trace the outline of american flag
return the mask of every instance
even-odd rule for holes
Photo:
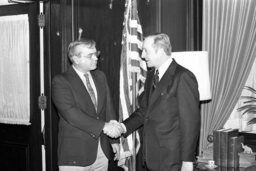
[[[147,69],[145,61],[141,60],[140,54],[142,47],[142,42],[143,38],[142,31],[138,15],[137,6],[137,0],[126,0],[125,7],[123,28],[122,45],[121,57],[120,78],[120,92],[119,111],[119,115],[120,121],[122,121],[129,117],[129,116],[135,109],[137,105],[137,101],[138,97],[144,90],[144,84],[146,76]],[[123,137],[121,140],[121,159],[118,163],[126,170],[133,170],[132,167],[134,160],[131,159],[135,156],[135,150],[137,154],[140,147],[139,134],[136,132],[133,136],[131,135],[125,139]]]

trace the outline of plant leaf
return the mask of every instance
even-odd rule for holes
[[[256,90],[253,88],[249,86],[245,86],[244,89],[248,90],[255,94],[256,94]]]
[[[237,110],[239,111],[248,110],[249,109],[256,110],[256,105],[252,105],[248,104],[250,105],[245,105],[238,108]]]
[[[256,114],[256,90],[254,88],[247,86],[246,86],[243,88],[249,91],[254,94],[247,96],[242,96],[239,98],[246,100],[244,101],[243,102],[244,105],[238,108],[237,111],[243,112],[242,115],[247,114]],[[256,124],[256,118],[252,118],[251,120],[246,123],[249,124],[247,125]]]
[[[250,122],[249,120],[247,124],[249,125],[254,124],[256,123],[256,118],[251,119]]]
[[[256,102],[256,97],[248,96],[242,96],[239,98],[243,99],[254,102]],[[244,101],[244,103],[245,103],[245,102]]]

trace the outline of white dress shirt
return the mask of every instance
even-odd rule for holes
[[[167,70],[173,60],[171,57],[166,61],[158,68],[155,69],[158,70],[159,74],[158,77],[159,75],[159,82]]]
[[[75,71],[78,75],[84,84],[87,90],[88,90],[85,77],[84,74],[86,74],[78,70],[72,65],[72,67],[73,67]],[[97,98],[97,92],[96,87],[90,72],[88,72],[90,83],[92,87],[95,94],[96,101],[98,101]]]

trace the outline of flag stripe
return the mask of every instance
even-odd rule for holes
[[[121,62],[120,73],[120,94],[119,109],[120,121],[122,121],[129,117],[130,114],[135,110],[134,108],[137,104],[137,97],[143,92],[146,75],[147,70],[145,62],[141,58],[140,56],[142,48],[142,41],[143,39],[142,30],[138,16],[137,7],[137,0],[126,0],[126,6],[124,14],[124,26],[122,38]],[[139,134],[136,132],[136,140],[133,140],[131,135],[126,138],[121,138],[121,143],[122,141],[121,148],[121,156],[127,157],[131,156],[134,148],[135,148],[137,152],[140,146],[139,138]],[[133,101],[133,95],[135,91],[136,101]],[[133,148],[133,142],[135,141],[137,146]],[[131,165],[131,160],[122,163],[130,163]],[[130,170],[128,165],[125,166]],[[135,82],[135,85],[132,84]]]

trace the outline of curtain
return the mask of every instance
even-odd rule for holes
[[[247,122],[251,119],[255,117],[256,115],[254,116],[251,114],[241,114],[244,112],[236,110],[240,107],[244,105],[243,103],[245,100],[240,98],[232,112],[228,120],[225,124],[224,127],[226,128],[230,128],[239,129],[239,131],[244,131],[248,132],[249,131],[255,133],[256,133],[256,124],[252,125],[247,125]],[[256,89],[256,59],[255,59],[251,70],[245,85],[253,88]],[[245,89],[243,89],[241,95],[242,96],[252,96],[255,95],[251,92]]]
[[[256,55],[256,0],[203,0],[203,40],[202,49],[209,52],[209,65],[212,96],[212,100],[208,103],[202,104],[201,109],[202,120],[201,131],[200,144],[199,148],[200,152],[207,147],[208,143],[207,139],[208,135],[212,135],[212,131],[216,129],[222,128],[229,117],[239,98],[250,71]]]
[[[0,17],[0,30],[1,34],[0,39],[1,44],[0,49],[0,95],[0,122],[10,124],[22,124],[27,125],[31,123],[29,122],[30,116],[30,108],[29,99],[30,95],[29,86],[29,31],[28,14],[21,15],[5,16]]]

